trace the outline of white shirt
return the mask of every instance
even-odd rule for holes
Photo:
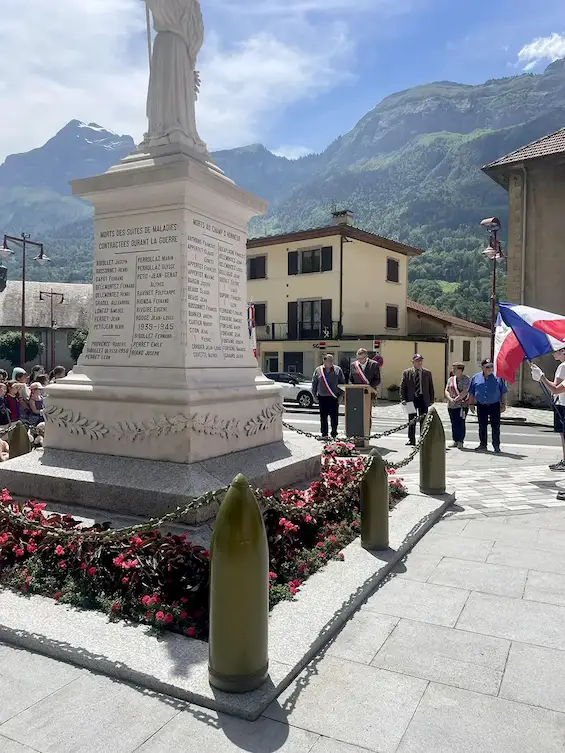
[[[565,362],[562,362],[557,368],[555,373],[555,377],[554,381],[557,383],[565,381]],[[565,393],[563,393],[559,395],[558,394],[556,402],[560,405],[565,406]]]

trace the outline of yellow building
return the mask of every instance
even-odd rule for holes
[[[409,259],[423,252],[404,244],[353,227],[351,211],[333,213],[333,224],[326,227],[248,240],[248,300],[254,303],[259,362],[264,372],[294,372],[310,376],[321,360],[321,350],[332,352],[338,363],[346,368],[360,346],[377,353],[384,359],[382,383],[384,389],[399,384],[402,370],[408,367],[415,352],[421,352],[426,359],[426,366],[432,370],[438,391],[446,377],[449,359],[454,360],[455,351],[449,352],[459,333],[449,340],[455,325],[441,318],[441,312],[429,308],[426,314],[411,310],[407,299]],[[477,346],[474,342],[472,363],[476,362]],[[464,323],[478,336],[471,323]]]

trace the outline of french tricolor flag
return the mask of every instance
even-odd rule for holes
[[[565,348],[565,316],[548,312],[523,305],[500,303],[495,335],[495,353],[494,362],[496,375],[511,383],[514,382],[516,372],[523,360],[532,360],[540,356]]]

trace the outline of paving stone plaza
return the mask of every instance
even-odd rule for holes
[[[248,722],[201,708],[24,650],[0,644],[0,753],[142,752],[219,753],[246,751],[253,753],[476,753],[557,753],[565,748],[565,508],[555,500],[555,491],[565,483],[565,475],[549,472],[534,448],[521,450],[522,458],[455,452],[448,452],[448,483],[456,489],[457,503],[408,554],[342,629],[256,722]],[[392,458],[403,453],[400,438],[387,438]],[[417,491],[417,466],[404,476],[410,490]],[[560,448],[554,443],[543,460],[553,462]],[[400,505],[410,505],[410,495]]]

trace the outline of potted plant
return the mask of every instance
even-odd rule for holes
[[[399,401],[400,386],[393,384],[387,388],[388,396],[389,400],[394,401]]]

